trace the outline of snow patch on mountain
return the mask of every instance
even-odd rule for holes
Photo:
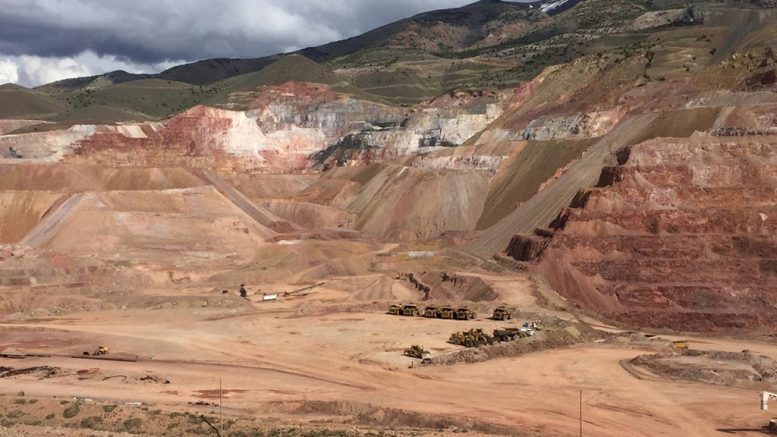
[[[549,2],[543,4],[539,7],[542,12],[547,13],[553,11],[558,8],[563,6],[571,1],[572,0],[558,0],[556,1]]]

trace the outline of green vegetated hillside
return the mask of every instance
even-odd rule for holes
[[[0,117],[5,118],[44,118],[67,111],[67,105],[44,93],[11,84],[0,85]]]
[[[99,117],[100,111],[93,111],[89,108],[99,107],[120,109],[127,114],[136,114],[141,117],[152,118],[158,118],[165,117],[174,112],[179,112],[199,103],[216,92],[210,87],[205,87],[178,82],[155,79],[144,79],[98,88],[87,88],[75,90],[56,96],[69,104],[74,109],[73,113],[79,113],[91,117]],[[57,118],[72,118],[73,114],[67,114]],[[105,116],[120,115],[117,113],[109,113]]]
[[[546,14],[540,10],[541,1],[530,5],[488,0],[458,8],[424,13],[379,28],[355,37],[299,51],[295,54],[251,59],[211,59],[176,67],[155,75],[137,75],[120,71],[98,76],[60,81],[31,90],[12,85],[1,88],[0,117],[41,119],[63,123],[104,123],[165,118],[198,104],[222,105],[230,103],[233,95],[292,80],[328,84],[336,91],[384,103],[411,106],[456,89],[507,88],[532,79],[548,67],[595,55],[609,62],[649,56],[650,62],[644,73],[645,80],[662,81],[687,78],[754,40],[746,37],[764,25],[757,14],[771,3],[761,0],[696,1],[691,4],[683,0],[585,0],[568,2],[565,9]],[[769,33],[760,37],[768,41]]]

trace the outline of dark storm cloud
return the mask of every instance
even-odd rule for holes
[[[144,63],[183,59],[190,60],[213,57],[254,57],[323,43],[361,33],[383,24],[423,11],[466,4],[470,0],[333,0],[323,1],[301,0],[171,0],[164,2],[151,1],[79,0],[0,0],[0,52],[9,55],[32,55],[50,57],[72,56],[87,50],[103,55],[113,55]]]

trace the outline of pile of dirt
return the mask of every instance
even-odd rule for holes
[[[360,215],[355,224],[356,228],[368,234],[392,240],[414,240],[434,237],[447,230],[469,230],[474,228],[481,211],[488,186],[488,180],[484,175],[472,172],[439,171],[395,166],[384,169],[364,186],[346,209]]]
[[[258,223],[210,187],[201,187],[179,190],[139,191],[118,191],[77,195],[49,216],[26,236],[24,243],[31,246],[49,249],[72,255],[109,254],[115,258],[131,259],[135,261],[182,267],[189,261],[198,264],[221,260],[231,264],[240,259],[249,260],[255,256],[255,248],[246,246],[247,240],[257,247],[275,233]],[[192,272],[195,276],[202,273]]]
[[[207,185],[186,169],[174,167],[164,168],[147,167],[141,168],[115,168],[93,165],[81,165],[30,163],[0,163],[0,190],[17,191],[43,191],[62,192],[128,190],[160,190],[189,188]]]
[[[10,378],[25,375],[30,375],[40,379],[66,375],[61,368],[48,366],[43,366],[20,368],[4,367],[0,366],[0,378]]]
[[[476,302],[491,302],[499,299],[499,294],[485,281],[481,278],[477,276],[464,275],[445,272],[423,272],[417,275],[420,280],[430,288],[429,294],[429,298],[433,300],[440,301],[457,302],[461,301]]]
[[[329,206],[312,203],[289,201],[268,201],[262,202],[262,205],[275,214],[284,219],[308,229],[329,229],[352,228],[358,216],[346,210],[341,209]]]
[[[51,192],[19,191],[0,191],[0,243],[15,243],[21,241],[28,232],[36,226],[47,211],[63,196],[59,193]]]
[[[418,300],[420,296],[418,292],[385,274],[378,274],[374,275],[353,276],[336,278],[326,281],[326,287],[335,290],[347,292],[349,295],[349,301],[366,302],[378,302],[411,301]]]
[[[539,323],[547,329],[539,331],[532,337],[504,343],[498,343],[491,345],[460,350],[456,352],[433,357],[432,364],[443,365],[466,364],[481,362],[499,358],[513,357],[529,353],[558,349],[568,348],[575,345],[610,338],[611,334],[594,329],[587,325],[578,324],[572,325],[555,319],[543,318]]]
[[[756,354],[750,351],[734,352],[690,350],[685,351],[643,355],[634,358],[623,363],[624,367],[635,369],[639,377],[641,371],[647,371],[656,376],[667,379],[730,386],[753,388],[768,388],[777,383],[777,361],[768,356]]]
[[[256,202],[264,200],[279,199],[286,199],[294,197],[305,191],[304,190],[316,185],[321,175],[313,174],[258,174],[254,175],[234,174],[219,174],[226,182],[233,186],[250,199]]]

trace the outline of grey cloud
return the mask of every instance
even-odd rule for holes
[[[423,11],[465,5],[473,0],[334,0],[324,1],[302,0],[170,0],[162,2],[143,0],[129,2],[125,0],[0,0],[0,53],[19,56],[65,57],[88,51],[141,63],[155,63],[173,59],[192,60],[215,57],[255,57],[324,43],[358,34],[379,26]]]

